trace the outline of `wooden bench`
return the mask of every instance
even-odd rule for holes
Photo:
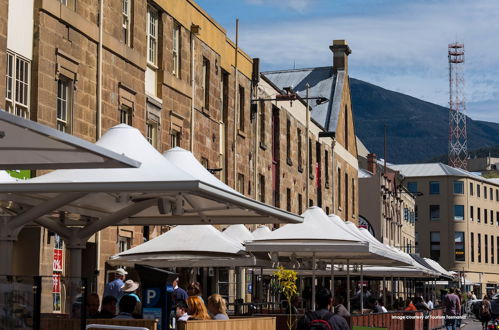
[[[179,322],[177,326],[177,330],[231,330],[235,329],[240,330],[252,330],[256,329],[261,330],[276,330],[276,321],[275,317],[252,317],[250,318],[241,318],[226,320],[193,320],[185,322]]]
[[[158,325],[156,320],[142,319],[133,319],[129,320],[125,319],[87,319],[86,324],[96,324],[109,325],[126,326],[139,327],[146,328],[150,330],[157,330]],[[49,318],[41,318],[41,330],[80,330],[80,319]]]

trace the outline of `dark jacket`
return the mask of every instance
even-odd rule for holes
[[[307,312],[298,322],[297,326],[297,330],[302,330],[309,329],[309,324],[315,319],[322,319],[328,322],[333,330],[351,330],[348,324],[344,318],[336,314],[332,313],[326,309],[320,309],[314,312],[312,311]]]

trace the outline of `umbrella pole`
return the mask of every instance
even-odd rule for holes
[[[335,286],[334,279],[334,260],[332,257],[331,262],[331,276],[330,289],[333,299],[334,297]]]
[[[218,294],[220,293],[219,286],[219,269],[217,266],[215,269],[215,275],[216,289],[216,293]]]
[[[364,303],[363,299],[364,297],[363,290],[363,264],[361,264],[360,267],[360,291],[360,299],[361,315],[363,312],[364,307]]]
[[[386,292],[387,294],[386,285],[386,278],[387,277],[383,276],[383,304],[385,307],[386,309]]]
[[[312,273],[312,303],[311,301],[312,310],[315,310],[315,305],[316,289],[315,285],[316,279],[316,260],[315,251],[313,254],[312,264],[313,262]]]
[[[346,296],[347,302],[347,308],[350,313],[350,272],[349,259],[347,259],[347,292]]]
[[[394,280],[392,275],[391,278],[391,286],[390,284],[391,290],[391,305],[393,309],[394,301],[394,297],[395,293],[394,286]]]
[[[300,286],[301,297],[303,298],[304,286],[304,276],[302,275],[303,276],[299,276],[299,280]],[[300,299],[300,307],[303,308],[304,308],[304,303],[303,299]]]
[[[408,297],[407,282],[406,278],[404,276],[403,281],[404,290],[403,288],[404,298],[407,299]]]

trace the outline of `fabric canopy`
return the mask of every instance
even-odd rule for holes
[[[277,253],[280,257],[284,256],[304,258],[309,258],[314,256],[319,259],[333,259],[336,261],[348,261],[376,265],[390,264],[393,265],[405,265],[408,263],[399,255],[387,253],[387,251],[359,238],[332,222],[320,207],[310,207],[303,214],[304,219],[303,223],[286,225],[270,233],[262,238],[258,238],[246,244],[247,250],[253,252],[272,252]]]
[[[258,239],[263,238],[268,235],[271,231],[268,226],[263,225],[259,225],[252,233],[255,239]]]
[[[240,242],[228,237],[210,225],[195,225],[185,226],[181,225],[174,228],[162,235],[138,246],[111,257],[109,261],[112,265],[128,266],[132,267],[137,264],[146,265],[163,268],[168,267],[220,267],[253,266],[261,265],[261,259],[259,264],[255,257],[246,252],[244,247]],[[270,266],[269,261],[263,265]]]
[[[136,167],[141,166],[139,162],[123,155],[60,131],[0,110],[0,155],[0,169],[17,170],[88,168],[109,168]]]
[[[451,272],[447,270],[443,267],[436,261],[432,259],[428,258],[423,258],[423,260],[427,262],[430,266],[445,276],[451,278],[455,278],[455,273]]]
[[[231,225],[225,229],[222,233],[225,237],[232,239],[238,242],[243,244],[247,241],[250,241],[254,239],[254,237],[252,233],[247,229],[247,227],[241,224],[236,224],[238,225]]]
[[[259,223],[302,222],[302,217],[250,199],[223,184],[205,170],[189,152],[178,150],[173,151],[182,155],[184,162],[181,168],[168,160],[168,153],[165,158],[147,141],[137,129],[122,124],[112,128],[97,142],[99,146],[141,161],[141,165],[137,168],[107,169],[81,169],[59,170],[31,179],[20,182],[0,184],[0,200],[13,201],[25,209],[30,208],[29,216],[15,217],[9,226],[16,227],[34,221],[43,224],[39,217],[55,211],[52,221],[44,219],[43,225],[65,237],[88,238],[94,233],[110,225],[149,225]],[[71,227],[85,227],[76,232]],[[60,219],[60,211],[65,211],[63,219]]]

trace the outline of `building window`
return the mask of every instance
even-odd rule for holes
[[[325,185],[327,189],[329,186],[329,154],[328,150],[325,150],[324,159],[324,169]]]
[[[477,245],[478,258],[477,258],[479,263],[481,263],[482,258],[481,255],[481,234],[478,233],[477,236],[477,241],[478,247]]]
[[[490,224],[493,225],[494,225],[494,211],[492,210],[490,210]]]
[[[345,105],[344,126],[344,130],[345,138],[344,136],[345,145],[345,149],[347,149],[347,151],[349,146],[348,142],[349,126],[348,114],[348,110],[347,105]]]
[[[130,46],[131,44],[131,31],[132,31],[130,26],[131,22],[131,12],[132,0],[122,0],[122,26],[123,40],[126,45]]]
[[[497,236],[496,243],[496,263],[499,264],[499,236]]]
[[[131,237],[118,236],[118,250],[120,253],[130,249],[131,247]]]
[[[485,185],[483,188],[483,195],[484,199],[487,199],[487,188]]]
[[[464,205],[454,205],[454,220],[456,220],[460,221],[464,220]]]
[[[120,123],[125,124],[132,126],[132,108],[129,107],[123,104],[121,105],[120,106],[119,112],[120,116]]]
[[[475,262],[475,254],[474,237],[474,232],[470,233],[470,242],[471,254],[470,252],[471,258],[471,262]]]
[[[479,184],[477,184],[476,187],[477,197],[480,197],[481,192]]]
[[[338,187],[337,188],[337,210],[339,211],[341,208],[341,174],[341,170],[339,167],[337,170],[338,174],[337,175],[337,183]]]
[[[148,54],[147,59],[148,63],[153,64],[151,65],[157,66],[158,54],[158,14],[157,10],[150,6],[148,6],[147,15],[147,40]]]
[[[244,194],[244,175],[240,173],[238,173],[237,178],[237,191],[238,191],[242,194]]]
[[[430,258],[436,261],[439,261],[440,257],[440,232],[430,232]]]
[[[470,206],[470,221],[473,221],[474,215],[474,207],[472,206]]]
[[[474,194],[474,186],[472,182],[470,182],[469,186],[470,196],[473,196]]]
[[[261,174],[259,174],[259,201],[263,203],[265,202],[265,176]]]
[[[477,208],[477,222],[480,223],[481,221],[481,208]]]
[[[410,193],[417,193],[418,191],[418,186],[417,182],[408,182],[407,184],[407,188]]]
[[[292,165],[291,154],[291,121],[288,117],[286,120],[286,158],[288,165]]]
[[[205,58],[203,58],[202,69],[202,78],[203,100],[203,105],[204,109],[208,110],[209,108],[210,96],[210,62]]]
[[[171,148],[178,147],[180,147],[181,143],[181,132],[177,130],[173,129],[171,130],[170,139],[170,144]]]
[[[493,188],[489,188],[489,196],[490,200],[493,200],[494,196],[493,198]]]
[[[488,213],[487,209],[484,209],[484,224],[487,224],[488,222]]]
[[[429,193],[432,194],[440,194],[440,183],[441,182],[435,181],[429,183]]]
[[[417,232],[415,232],[415,253],[419,253],[419,233]]]
[[[404,220],[408,221],[409,219],[409,210],[406,206],[404,209]]]
[[[302,194],[298,194],[298,214],[300,214],[300,216],[303,212],[303,203]],[[499,237],[498,238],[499,240]]]
[[[309,199],[309,205],[307,206],[311,207],[315,204],[314,203],[312,199]]]
[[[310,137],[308,140],[308,158],[309,174],[310,178],[313,178],[313,165],[312,167],[313,161],[312,143],[312,139]]]
[[[455,261],[465,261],[465,241],[464,232],[455,232],[455,238],[454,242],[455,248]]]
[[[202,166],[206,169],[210,168],[209,167],[209,160],[205,157],[201,157],[201,161],[200,162]]]
[[[431,205],[429,206],[430,216],[430,220],[439,220],[440,218],[440,205]]]
[[[499,189],[496,189],[495,194],[496,192],[496,201],[499,201]]]
[[[286,190],[286,210],[289,212],[291,212],[291,190],[292,189],[288,188]]]
[[[302,132],[300,128],[297,128],[297,145],[298,163],[298,170],[301,171],[302,171],[303,162],[302,151]]]
[[[20,117],[28,119],[29,117],[30,67],[30,62],[22,58],[18,55],[7,51],[6,90],[6,103],[7,111]]]
[[[496,212],[496,225],[499,226],[499,212]],[[499,255],[498,256],[499,258]]]
[[[60,76],[57,85],[57,129],[63,132],[70,133],[71,131],[72,105],[72,81],[64,76]]]
[[[75,10],[76,6],[76,0],[59,0],[60,3],[73,10]]]
[[[345,184],[344,188],[345,198],[345,211],[344,216],[345,214],[345,220],[348,221],[350,220],[349,215],[349,186],[349,179],[348,175],[345,170]]]
[[[418,207],[419,206],[415,205],[414,214],[414,221],[418,221]]]
[[[484,244],[485,256],[485,260],[484,258],[485,263],[488,263],[488,257],[489,253],[488,244],[488,235],[484,235]]]
[[[244,87],[240,85],[239,88],[239,129],[244,132],[245,128],[245,91]]]
[[[265,147],[265,128],[266,124],[265,122],[266,118],[265,113],[265,103],[264,101],[260,101],[260,133],[260,145],[264,147]]]
[[[174,24],[173,33],[172,58],[172,74],[178,78],[180,78],[180,57],[181,51],[180,49],[181,45],[180,41],[181,35],[181,28],[180,24],[176,23]]]
[[[147,130],[146,134],[146,138],[149,143],[154,147],[157,148],[158,143],[157,142],[158,122],[148,121],[146,125]]]
[[[460,181],[454,181],[453,186],[454,194],[464,194],[464,182]]]
[[[494,240],[494,236],[492,234],[490,237],[491,248],[490,252],[491,250],[491,264],[494,264],[495,258]]]

